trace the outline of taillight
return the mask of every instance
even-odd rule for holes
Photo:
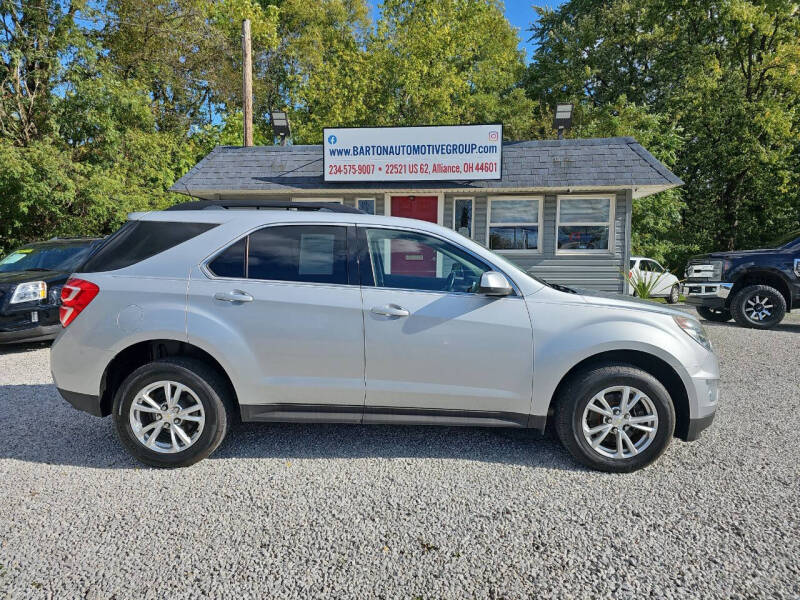
[[[66,328],[89,304],[99,293],[99,288],[96,284],[77,278],[70,278],[63,287],[61,293],[61,305],[59,309],[59,316],[62,327]]]

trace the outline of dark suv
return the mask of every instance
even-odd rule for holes
[[[796,230],[776,240],[773,248],[765,249],[714,253],[693,257],[688,263],[683,291],[687,303],[696,306],[699,314],[707,320],[723,322],[733,319],[742,326],[760,329],[768,329],[780,323],[787,312],[800,307],[800,230]]]
[[[0,344],[50,340],[56,337],[61,328],[59,321],[59,309],[61,289],[69,276],[88,256],[99,240],[95,238],[55,238],[48,241],[29,244],[14,251],[0,261]]]

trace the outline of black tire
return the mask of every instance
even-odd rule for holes
[[[766,285],[751,285],[744,288],[737,293],[731,302],[731,312],[734,319],[740,326],[763,330],[769,329],[777,325],[783,320],[787,308],[785,298],[777,289]],[[759,320],[752,310],[760,307],[765,308],[770,314]]]
[[[231,423],[235,421],[234,399],[229,384],[216,370],[199,360],[181,357],[169,357],[141,366],[130,374],[116,391],[113,408],[113,417],[117,433],[123,445],[136,459],[150,466],[165,468],[185,467],[193,464],[212,454],[223,440]],[[174,453],[161,453],[145,447],[134,434],[130,421],[130,408],[138,392],[148,385],[162,380],[168,380],[183,384],[193,391],[203,408],[205,423],[196,440],[187,449]]]
[[[671,289],[669,294],[666,299],[667,303],[671,304],[675,304],[679,301],[680,297],[680,286],[676,284]]]
[[[705,320],[715,322],[726,322],[731,321],[732,315],[730,310],[723,308],[714,308],[703,306],[697,306],[696,309],[699,315]]]
[[[562,443],[579,462],[593,469],[608,472],[626,473],[640,469],[650,464],[663,454],[671,441],[675,426],[675,410],[668,392],[660,382],[650,374],[632,365],[602,363],[577,373],[562,387],[556,400],[555,423],[557,434]],[[584,411],[594,396],[603,390],[615,386],[631,386],[643,392],[651,401],[658,419],[658,424],[652,441],[639,454],[623,458],[608,457],[595,450],[584,437],[582,424]],[[609,433],[612,439],[616,440],[616,434]]]

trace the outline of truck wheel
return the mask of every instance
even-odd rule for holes
[[[610,472],[629,472],[637,470],[655,461],[667,448],[673,435],[675,424],[674,406],[666,389],[654,376],[632,365],[606,363],[591,367],[572,377],[561,390],[557,399],[555,419],[556,431],[563,444],[578,461],[593,469]]]
[[[731,302],[731,312],[734,319],[741,326],[758,329],[769,329],[781,322],[786,312],[786,301],[782,294],[775,288],[765,285],[750,285],[738,292]]]
[[[666,299],[668,304],[674,304],[678,302],[680,297],[680,287],[676,283],[671,289],[669,294]]]
[[[150,466],[166,468],[189,466],[210,455],[221,444],[234,417],[229,387],[217,372],[201,361],[180,357],[172,357],[155,361],[138,368],[125,379],[115,394],[113,417],[117,433],[124,446],[138,460]]]
[[[720,322],[720,323],[729,321],[732,317],[730,310],[723,308],[714,308],[703,306],[698,306],[696,309],[700,316],[706,320],[714,322]]]

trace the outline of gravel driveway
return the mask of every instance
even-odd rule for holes
[[[650,597],[799,598],[800,589],[800,319],[795,315],[774,331],[760,332],[728,325],[706,324],[722,360],[722,399],[715,425],[693,445],[676,441],[656,465],[631,475],[600,474],[577,467],[560,445],[525,430],[323,425],[250,425],[235,429],[214,457],[186,470],[164,471],[141,468],[125,455],[113,434],[111,422],[77,412],[60,399],[51,382],[47,349],[40,346],[0,351],[0,598],[369,598],[477,598]]]

